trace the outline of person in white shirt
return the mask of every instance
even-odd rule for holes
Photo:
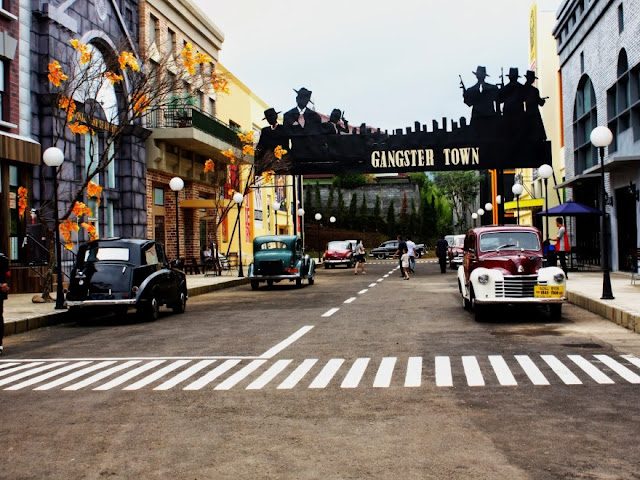
[[[416,246],[415,242],[413,242],[411,238],[407,238],[406,245],[407,243],[407,248],[410,259],[410,261],[409,268],[411,273],[415,273],[415,250]]]
[[[365,268],[366,256],[366,251],[363,245],[362,239],[359,239],[355,248],[356,258],[355,270],[354,272],[357,276],[358,272],[358,268],[360,267],[362,274],[366,274]]]
[[[409,277],[410,257],[407,249],[405,247],[404,252],[400,258],[400,259],[404,273],[404,279],[409,281]]]

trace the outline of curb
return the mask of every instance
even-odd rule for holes
[[[24,318],[9,322],[5,322],[4,337],[27,332],[27,331],[74,321],[68,318],[68,310],[62,311],[54,311],[34,317]],[[238,278],[238,279],[216,284],[188,288],[188,297],[194,297],[215,291],[242,285],[249,284],[250,280],[247,278]]]
[[[601,316],[610,321],[626,328],[636,333],[640,333],[640,315],[618,306],[614,306],[600,301],[571,291],[567,291],[567,300],[571,303],[579,307]]]

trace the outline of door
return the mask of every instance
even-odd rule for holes
[[[634,270],[638,267],[634,265],[637,248],[637,203],[634,195],[632,195],[631,190],[635,191],[635,185],[631,184],[632,188],[626,187],[615,190],[615,203],[618,229],[617,233],[618,245],[618,269],[622,271],[629,271]]]

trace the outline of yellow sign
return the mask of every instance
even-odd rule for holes
[[[534,286],[534,297],[539,298],[560,298],[564,297],[564,286]]]
[[[530,53],[530,64],[534,64],[537,58],[537,7],[535,3],[531,5],[530,14],[530,39],[529,43]]]

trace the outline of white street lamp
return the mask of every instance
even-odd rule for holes
[[[243,271],[241,243],[242,243],[242,226],[240,221],[241,213],[241,205],[243,201],[244,197],[240,192],[235,192],[232,198],[234,202],[237,206],[238,214],[238,260],[238,277],[244,277]]]
[[[607,228],[606,209],[605,175],[604,156],[604,148],[610,145],[613,139],[613,133],[605,126],[598,126],[591,131],[590,138],[591,142],[599,150],[601,173],[601,185],[600,200],[602,215],[601,233],[603,281],[603,289],[601,299],[614,299],[611,286],[609,271],[609,240]]]
[[[320,213],[316,213],[314,218],[315,218],[316,221],[320,221],[322,219],[322,215]]]
[[[184,181],[179,177],[173,177],[169,183],[170,189],[175,192],[175,204],[176,226],[176,243],[177,259],[179,264],[180,256],[179,228],[179,216],[178,197],[179,193],[184,187]]]
[[[517,220],[519,226],[519,198],[523,191],[523,186],[519,183],[515,183],[512,187],[512,192],[516,198],[517,202]]]
[[[57,284],[55,309],[64,309],[62,266],[62,252],[60,238],[58,202],[58,180],[57,182],[58,169],[64,161],[64,153],[58,147],[48,147],[43,153],[43,161],[46,165],[55,168],[53,179],[54,183],[54,212],[56,251],[56,268]]]
[[[331,216],[329,220],[330,220],[331,223],[335,223],[336,222],[336,218],[333,216]]]
[[[473,225],[475,228],[476,224],[476,221],[478,217],[478,214],[475,212],[473,212],[471,216],[473,220]]]
[[[493,207],[491,203],[487,202],[484,207],[486,208],[484,208],[487,212],[492,210]]]
[[[546,258],[548,263],[548,253],[550,249],[549,230],[549,216],[548,212],[549,208],[548,203],[548,180],[553,174],[553,168],[547,164],[542,164],[538,169],[538,174],[542,179],[543,177],[545,196],[545,205],[546,213],[545,220],[546,232],[547,254]]]
[[[278,210],[279,210],[281,206],[281,202],[280,202],[276,200],[272,204],[275,214],[275,233],[277,236],[278,232]]]

